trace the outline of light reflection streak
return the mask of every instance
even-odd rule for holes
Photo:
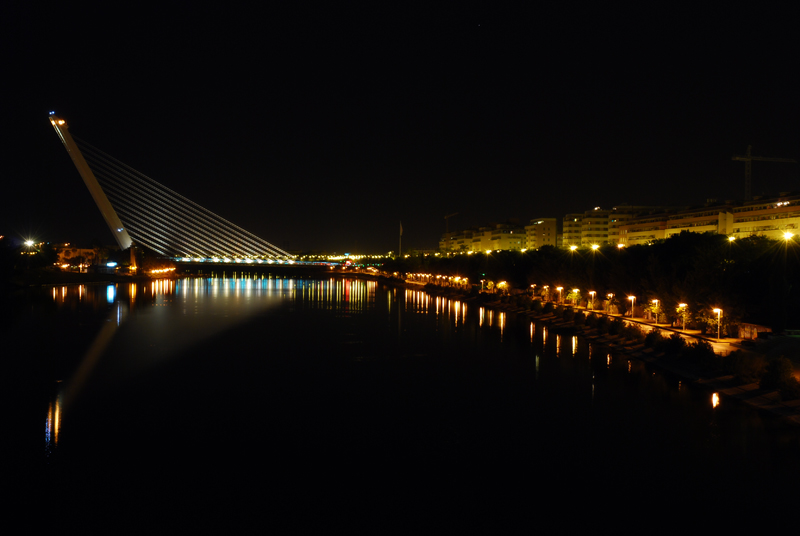
[[[573,335],[571,339],[572,339],[572,354],[573,358],[575,356],[577,352],[577,348],[578,340],[577,336]]]
[[[51,454],[58,445],[61,424],[63,400],[63,393],[61,383],[59,380],[57,390],[55,395],[48,405],[48,409],[46,417],[45,434],[45,449],[47,454]]]
[[[712,407],[715,408],[719,406],[720,401],[719,396],[717,392],[716,392],[712,394],[711,403],[712,401]]]

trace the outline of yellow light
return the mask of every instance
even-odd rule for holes
[[[592,250],[597,250],[600,246],[597,244],[593,244],[591,247]]]
[[[787,231],[783,234],[783,238],[786,240],[789,240],[794,236],[793,233]]]
[[[731,243],[732,242],[737,238],[734,236],[729,236],[728,239]]]
[[[577,246],[576,245],[572,245],[571,247],[570,245],[570,250],[573,251],[577,250]]]
[[[714,308],[716,309],[713,309],[713,312],[718,314],[721,313],[722,310],[718,308]]]

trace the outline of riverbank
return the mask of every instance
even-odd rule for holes
[[[645,347],[643,343],[630,341],[619,337],[605,337],[582,326],[578,327],[573,322],[572,327],[577,335],[583,337],[596,344],[607,347],[612,351],[639,359],[662,371],[681,378],[703,387],[712,392],[717,392],[720,397],[739,400],[755,408],[780,417],[796,426],[800,425],[800,399],[783,400],[778,390],[762,389],[757,382],[744,383],[732,374],[706,373],[696,363],[691,363]],[[677,334],[686,340],[695,341],[703,341],[711,345],[715,354],[721,358],[733,351],[757,353],[759,345],[766,344],[761,341],[753,341],[754,347],[743,347],[741,339],[727,339],[723,342],[704,337],[699,330],[680,330],[670,326],[658,325],[643,318],[624,318],[602,312],[580,309],[581,312],[605,316],[611,319],[618,319],[641,330],[655,330],[668,335]],[[564,327],[564,323],[555,316],[522,313],[536,321],[543,321]]]
[[[719,369],[710,373],[705,371],[695,363],[688,362],[647,347],[643,342],[626,339],[618,335],[608,335],[589,328],[584,324],[578,325],[572,320],[564,320],[553,312],[537,313],[530,308],[519,306],[503,300],[498,296],[486,293],[471,295],[456,287],[438,286],[412,281],[384,278],[384,282],[405,288],[424,291],[439,296],[467,302],[479,302],[483,307],[520,316],[535,322],[543,322],[552,328],[572,332],[594,344],[605,347],[614,352],[638,359],[662,371],[717,393],[723,399],[736,399],[757,409],[779,417],[796,426],[800,426],[800,399],[783,400],[777,390],[762,389],[757,382],[746,383]],[[758,354],[761,347],[770,344],[761,340],[747,341],[748,346],[743,345],[743,340],[730,338],[719,340],[705,336],[698,330],[683,330],[667,325],[660,325],[644,318],[624,318],[620,315],[571,306],[572,313],[592,314],[605,317],[610,321],[620,320],[624,325],[634,327],[645,335],[653,329],[668,337],[676,333],[687,342],[694,343],[701,341],[710,345],[714,352],[720,359],[734,352]]]

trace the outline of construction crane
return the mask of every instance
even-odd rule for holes
[[[785,163],[797,163],[796,159],[762,157],[752,156],[751,153],[752,146],[748,145],[746,153],[744,156],[737,155],[731,158],[735,161],[745,161],[745,201],[751,200],[751,173],[752,161],[784,162]]]
[[[446,253],[449,252],[450,247],[449,222],[449,218],[450,218],[459,214],[457,213],[453,213],[445,216],[444,217],[446,224],[446,250],[445,248]]]

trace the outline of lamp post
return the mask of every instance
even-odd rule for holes
[[[550,285],[546,285],[542,288],[546,291],[546,301],[550,301],[549,286]]]
[[[716,309],[713,309],[713,312],[717,313],[718,317],[718,335],[717,339],[719,343],[720,337],[721,317],[722,310],[718,308],[714,308]]]
[[[576,289],[572,289],[573,295],[573,306],[576,307],[577,307],[579,293],[579,289],[575,288]]]
[[[563,287],[560,286],[555,289],[559,292],[559,298],[558,303],[561,303],[562,301],[562,293]]]
[[[589,291],[589,293],[591,296],[591,310],[594,310],[594,299],[596,292],[594,291]]]
[[[654,304],[655,316],[655,323],[657,326],[658,322],[658,306],[659,300],[657,299],[653,299],[652,302]]]
[[[631,318],[635,317],[634,316],[635,298],[635,296],[628,296],[628,299],[631,300],[632,303],[631,308]]]
[[[685,303],[680,303],[678,306],[681,313],[683,324],[683,331],[687,330],[686,329],[686,313],[685,309],[688,305]]]
[[[611,301],[614,295],[613,293],[608,293],[607,296],[607,313],[610,314]]]

